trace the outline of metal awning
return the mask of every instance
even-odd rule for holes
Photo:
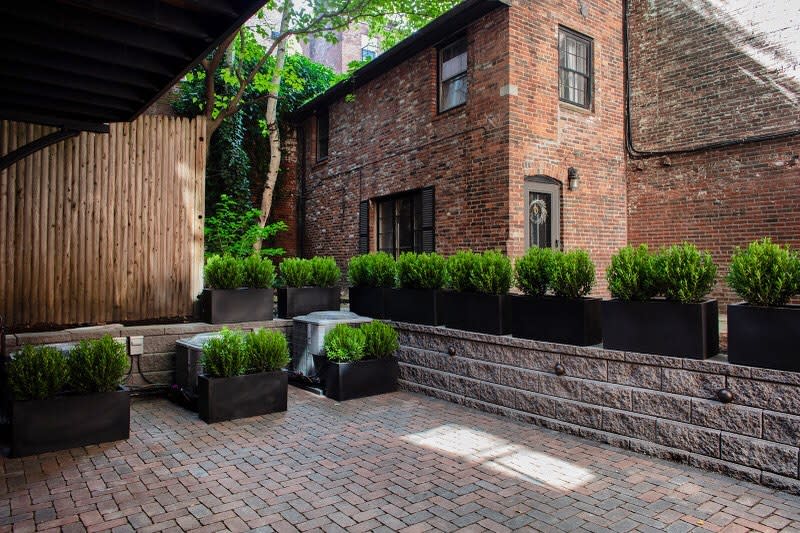
[[[182,78],[185,73],[256,12],[266,0],[17,0],[0,2],[0,119],[4,119],[49,125],[72,131],[107,131],[106,123],[132,121]]]

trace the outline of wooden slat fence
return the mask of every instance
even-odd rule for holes
[[[85,324],[141,320],[191,315],[195,298],[202,288],[205,151],[205,125],[204,120],[146,115],[131,123],[112,124],[109,134],[84,133],[29,156],[0,173],[0,311],[12,327]],[[53,130],[42,126],[0,121],[0,154],[4,154]]]

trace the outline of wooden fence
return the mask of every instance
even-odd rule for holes
[[[111,124],[110,134],[85,133],[24,158],[0,174],[0,311],[12,327],[107,323],[189,315],[193,309],[193,302],[202,288],[204,187],[206,145],[204,120],[149,115],[130,123]],[[54,130],[46,127],[2,121],[0,125],[0,155]]]

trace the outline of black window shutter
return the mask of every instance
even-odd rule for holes
[[[359,205],[359,235],[358,250],[359,254],[365,254],[369,252],[369,201],[361,201]]]
[[[421,190],[422,210],[422,252],[435,252],[435,196],[433,187],[429,187]]]

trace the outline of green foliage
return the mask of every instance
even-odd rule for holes
[[[446,259],[446,275],[449,287],[460,292],[475,292],[476,288],[473,279],[473,275],[481,259],[481,256],[469,250],[458,251],[458,252]]]
[[[214,215],[207,217],[205,225],[205,242],[207,255],[213,254],[220,255],[228,254],[240,259],[248,258],[253,252],[253,246],[259,240],[271,240],[281,231],[285,231],[289,228],[284,222],[280,221],[268,224],[262,229],[259,224],[261,213],[258,209],[251,208],[247,203],[238,202],[227,194],[222,194],[216,206]],[[285,253],[285,249],[265,247],[260,250],[260,256],[279,256]]]
[[[618,253],[611,258],[611,263],[607,271],[608,287],[613,297],[625,300],[633,300],[642,301],[647,300],[657,295],[659,291],[658,285],[659,281],[655,268],[655,260],[646,245],[642,244],[637,247],[629,246],[620,249]]]
[[[421,253],[405,252],[400,255],[396,262],[398,283],[401,288],[426,289],[440,289],[445,285],[446,277],[446,260],[437,253]]]
[[[337,285],[341,278],[341,271],[333,257],[313,257],[310,261],[312,272],[312,285],[316,287],[333,287]]]
[[[244,286],[254,288],[269,288],[274,285],[275,277],[275,268],[270,258],[262,258],[257,254],[252,254],[242,262],[243,270]]]
[[[352,257],[348,264],[348,277],[350,285],[354,287],[394,287],[397,270],[394,258],[385,252],[378,252]]]
[[[391,357],[399,347],[398,336],[396,330],[388,324],[378,321],[374,321],[364,324],[360,328],[365,336],[365,344],[364,353],[366,358],[382,358]]]
[[[378,12],[382,11],[385,15],[371,17],[366,20],[369,26],[369,35],[380,39],[382,48],[386,49],[398,43],[429,22],[458,4],[459,0],[439,0],[431,1],[409,0],[381,0],[373,9]]]
[[[344,324],[339,324],[326,334],[324,341],[324,351],[326,356],[330,361],[343,363],[361,360],[365,354],[366,335],[361,329]]]
[[[244,286],[245,280],[245,273],[242,261],[230,255],[212,255],[207,261],[204,270],[204,277],[206,287],[214,289],[234,289]]]
[[[591,291],[595,280],[595,267],[587,252],[583,250],[575,250],[565,253],[554,253],[553,257],[550,285],[556,296],[573,299],[583,297]]]
[[[245,338],[241,331],[232,331],[224,327],[220,332],[220,336],[209,339],[203,346],[202,364],[205,375],[212,378],[229,377],[244,374],[248,368],[249,364]]]
[[[521,256],[515,263],[515,279],[517,285],[526,295],[540,297],[544,295],[550,287],[551,280],[555,259],[555,252],[550,248],[531,247],[522,258]]]
[[[471,275],[471,279],[476,291],[480,293],[502,295],[508,292],[512,283],[513,275],[513,270],[510,259],[500,252],[492,250],[488,250],[481,254],[474,270]]]
[[[299,258],[286,258],[280,263],[279,267],[280,275],[284,284],[288,287],[307,287],[312,285],[313,281],[313,268],[310,260]]]
[[[53,347],[45,346],[33,346],[27,345],[15,353],[7,368],[9,386],[15,399],[21,400],[32,399],[45,399],[50,398],[61,392],[68,381],[69,373],[67,359],[61,351]]]
[[[800,254],[790,250],[788,246],[780,246],[771,242],[768,237],[762,240],[753,242],[744,249],[736,248],[731,260],[727,283],[733,290],[749,304],[760,306],[777,306],[784,305],[794,296],[800,293]]]
[[[693,244],[684,243],[680,245],[673,245],[659,252],[655,257],[655,268],[661,293],[668,299],[688,303],[700,302],[712,289],[715,283],[717,268],[714,264],[710,254],[706,252],[700,252]]]
[[[109,335],[105,335],[101,338],[94,340],[84,340],[72,349],[68,358],[69,374],[69,381],[71,388],[80,393],[90,393],[111,392],[117,390],[130,366],[126,346],[116,341]]]
[[[289,351],[287,340],[284,334],[280,332],[263,329],[257,329],[245,335],[244,339],[245,349],[247,356],[249,370],[255,373],[268,372],[279,370],[287,366],[290,360]]]

